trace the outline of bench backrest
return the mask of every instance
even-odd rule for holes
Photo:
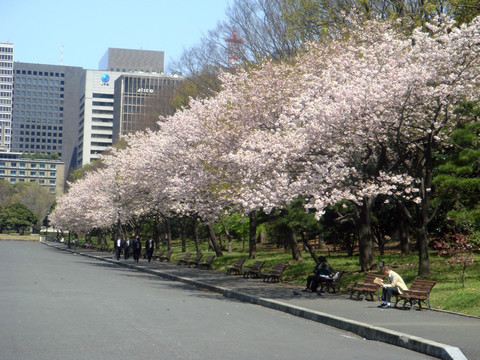
[[[197,263],[202,259],[203,255],[204,254],[198,254],[195,259],[194,262]]]
[[[270,272],[270,273],[275,274],[282,274],[286,267],[287,266],[281,263],[278,263],[274,265],[274,266]]]
[[[205,262],[205,264],[211,265],[212,264],[215,257],[215,255],[210,255],[212,256],[209,256]]]
[[[190,256],[191,258],[191,253],[186,253],[183,259],[181,260],[185,261],[189,260]]]
[[[235,263],[231,265],[231,268],[236,268],[240,269],[243,265],[245,261],[245,259],[238,259]]]
[[[430,293],[436,282],[434,281],[419,279],[414,279],[411,286],[410,286],[409,290],[421,291],[423,292]]]
[[[251,267],[249,270],[250,271],[257,272],[261,270],[264,264],[264,262],[262,261],[256,261]]]
[[[367,273],[364,280],[361,282],[366,283],[374,283],[375,278],[379,278],[382,279],[383,277],[383,276],[378,274],[372,273]]]

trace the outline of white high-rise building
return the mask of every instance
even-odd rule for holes
[[[0,151],[10,151],[11,147],[11,128],[12,106],[13,80],[14,47],[12,43],[0,43]]]
[[[114,103],[114,83],[117,78],[123,74],[120,72],[110,72],[94,70],[85,70],[85,78],[81,81],[84,85],[84,91],[80,99],[80,115],[78,131],[77,152],[77,167],[83,166],[99,158],[99,154],[110,149],[112,145],[113,115]]]

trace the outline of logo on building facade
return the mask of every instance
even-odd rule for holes
[[[107,73],[103,73],[105,74],[102,74],[101,78],[102,84],[102,86],[109,86],[108,81],[109,83],[110,77]]]
[[[154,93],[154,90],[153,89],[139,88],[137,89],[137,93],[152,93],[150,94]]]

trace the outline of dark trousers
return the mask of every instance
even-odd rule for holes
[[[382,296],[382,300],[388,302],[388,304],[391,300],[392,295],[393,296],[397,296],[399,293],[396,287],[384,287],[383,289]]]
[[[118,261],[120,259],[121,249],[121,248],[117,247],[116,250],[116,254],[115,256]]]
[[[134,249],[133,251],[133,255],[134,261],[139,262],[140,253],[140,249]]]
[[[147,248],[146,254],[147,252],[147,256],[148,262],[150,262],[152,258],[153,254],[153,248],[149,248],[148,250]]]
[[[321,280],[320,276],[314,275],[309,275],[307,278],[306,288],[311,290],[312,292],[316,292],[321,282]]]

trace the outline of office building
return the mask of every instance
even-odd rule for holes
[[[115,82],[114,101],[113,132],[113,143],[117,142],[121,135],[145,129],[146,128],[154,129],[157,127],[152,123],[157,123],[159,115],[167,116],[172,114],[174,110],[170,104],[170,102],[175,95],[176,88],[185,79],[177,75],[169,76],[162,74],[153,73],[145,74],[137,73],[139,74],[124,74],[118,77]]]
[[[118,137],[114,138],[114,107],[117,117],[116,124],[117,134],[128,132],[136,127],[132,123],[133,113],[138,112],[145,97],[160,89],[165,94],[170,94],[178,82],[178,78],[163,75],[164,65],[164,51],[137,50],[109,48],[99,63],[99,70],[86,70],[82,81],[83,91],[80,97],[80,117],[79,121],[76,160],[77,167],[83,166],[99,158],[101,153],[109,150]],[[139,101],[135,105],[135,109],[126,104],[132,105],[131,101]],[[123,100],[127,101],[118,105],[114,102]],[[126,95],[122,93],[123,89],[129,91]],[[121,81],[117,83],[119,77],[124,77]],[[135,91],[134,96],[130,91]]]
[[[24,153],[40,153],[48,155],[57,153],[60,160],[69,166],[76,144],[78,128],[78,103],[80,96],[80,81],[84,72],[84,68],[58,65],[49,65],[15,62],[14,67],[13,113],[12,118],[13,133],[12,138],[12,151]]]
[[[148,73],[154,72],[159,73],[164,73],[164,52],[162,51],[141,50],[109,48],[102,58],[99,63],[99,70],[114,72],[131,73],[141,72]]]
[[[83,92],[80,98],[79,111],[80,117],[79,122],[77,142],[77,154],[76,159],[77,167],[81,167],[99,158],[101,153],[110,149],[112,145],[113,113],[114,105],[114,81],[123,74],[115,72],[107,72],[95,70],[86,70],[82,80],[83,88]]]
[[[64,192],[65,176],[65,167],[64,163],[58,160],[32,159],[24,157],[21,153],[9,152],[0,152],[0,179],[11,183],[24,182],[35,182],[49,189],[49,191],[57,196],[61,196]]]
[[[14,52],[14,46],[10,43],[0,43],[0,151],[11,151],[11,129],[13,85],[13,74]]]

